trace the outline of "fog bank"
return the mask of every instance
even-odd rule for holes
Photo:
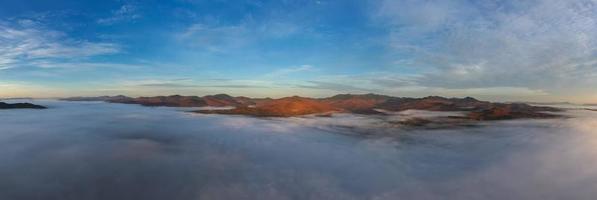
[[[155,108],[132,105],[89,102],[34,101],[51,108],[46,110],[4,110],[0,112],[0,199],[29,200],[89,200],[104,199],[119,200],[142,199],[146,200],[181,199],[389,199],[594,199],[597,193],[597,112],[578,110],[569,111],[573,118],[542,120],[522,120],[480,123],[475,126],[440,129],[406,128],[388,122],[411,116],[434,116],[428,112],[405,112],[388,118],[341,114],[332,118],[319,117],[272,119],[262,119],[248,117],[192,114],[176,108]]]

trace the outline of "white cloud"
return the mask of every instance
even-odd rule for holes
[[[594,59],[597,55],[597,0],[573,0],[499,1],[485,0],[470,2],[435,0],[422,2],[413,0],[384,0],[372,19],[389,28],[388,45],[393,48],[397,55],[406,55],[413,58],[412,66],[422,66],[425,72],[417,82],[421,86],[457,89],[507,87],[526,88],[533,90],[556,90],[573,87],[591,88],[597,85],[597,79],[593,79],[597,71],[597,64]]]
[[[135,87],[139,86],[144,87],[173,87],[171,88],[178,87],[194,87],[193,82],[192,84],[192,79],[182,78],[174,78],[168,79],[160,78],[162,79],[154,78],[152,79],[145,79],[127,80],[119,82],[118,85],[126,87]]]
[[[200,48],[217,53],[227,53],[234,50],[239,50],[250,45],[254,45],[264,40],[282,38],[291,36],[301,31],[301,27],[297,24],[285,21],[279,21],[274,18],[268,21],[256,21],[249,17],[247,17],[240,22],[235,24],[223,24],[206,20],[198,23],[192,24],[176,36],[182,42],[192,47]]]
[[[252,37],[250,31],[247,27],[242,25],[234,26],[211,26],[203,24],[193,24],[187,28],[184,32],[179,35],[179,39],[180,39],[191,46],[205,49],[212,52],[225,52],[231,49],[237,49],[242,47],[249,43],[252,43],[256,38]]]
[[[126,5],[122,5],[119,9],[112,11],[112,15],[110,17],[98,19],[96,23],[104,25],[109,25],[120,22],[125,21],[131,21],[136,19],[141,18],[141,16],[138,12],[138,8],[134,5],[128,4],[124,4]]]
[[[310,72],[317,71],[315,70],[317,69],[310,65],[301,65],[301,66],[285,68],[278,69],[272,72],[265,75],[266,78],[280,78],[288,76],[293,74],[306,72]]]
[[[76,40],[68,38],[65,33],[49,29],[32,22],[20,23],[26,25],[10,25],[7,23],[0,23],[0,68],[6,69],[24,65],[28,65],[41,62],[50,62],[54,59],[58,59],[64,62],[71,60],[82,60],[89,57],[101,55],[105,55],[119,53],[120,49],[119,45],[111,43],[93,42],[82,40]]]
[[[35,61],[30,63],[30,65],[41,68],[141,68],[148,65],[134,64],[111,63],[105,62],[64,62],[44,61]]]
[[[304,84],[298,85],[298,87],[303,88],[319,90],[327,90],[335,92],[350,93],[372,92],[373,90],[374,89],[366,88],[361,88],[349,84],[333,82],[319,81],[309,81],[308,84]]]
[[[420,85],[418,81],[426,76],[422,75],[403,75],[390,72],[373,72],[368,74],[321,76],[314,80],[294,85],[299,88],[310,89],[315,95],[316,91],[325,91],[324,97],[332,93],[376,93],[401,97],[423,97],[433,95],[452,97],[459,97],[470,96],[486,100],[499,101],[545,101],[556,100],[555,96],[544,90],[525,87],[478,87],[456,88],[450,88]],[[453,74],[477,73],[478,66],[463,66]],[[571,99],[571,101],[579,101],[579,99]]]

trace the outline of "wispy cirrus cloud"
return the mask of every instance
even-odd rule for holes
[[[257,44],[261,41],[266,40],[278,39],[291,36],[299,33],[304,34],[304,27],[301,27],[299,24],[288,21],[279,21],[274,18],[263,21],[256,21],[249,16],[237,23],[225,24],[211,20],[204,20],[190,25],[176,35],[176,38],[187,45],[195,48],[199,48],[216,53],[228,53],[249,46]]]
[[[597,84],[593,78],[597,72],[597,6],[597,2],[590,0],[572,0],[568,1],[548,0],[524,1],[500,1],[484,0],[471,2],[464,1],[433,0],[424,2],[413,0],[385,0],[378,4],[378,10],[372,15],[374,20],[389,29],[387,43],[396,55],[407,55],[413,62],[401,64],[425,69],[416,83],[422,86],[455,89],[503,87],[521,87],[549,91],[555,91],[570,87],[589,88]]]
[[[198,80],[187,78],[174,78],[172,79],[149,79],[129,80],[118,83],[119,86],[132,87],[155,88],[266,88],[270,86],[268,82],[264,82],[260,81],[252,80],[212,79],[198,79]]]
[[[119,8],[111,12],[111,16],[103,18],[98,19],[96,23],[103,25],[109,25],[114,24],[120,22],[133,21],[142,17],[137,6],[132,4],[124,4]]]
[[[307,84],[303,84],[297,85],[297,87],[302,88],[310,89],[323,90],[329,90],[337,92],[372,92],[373,90],[369,88],[368,89],[362,88],[346,83],[329,82],[323,81],[308,81]]]
[[[85,40],[78,40],[69,38],[64,32],[49,29],[28,19],[28,23],[18,23],[0,22],[0,60],[0,67],[5,69],[42,63],[53,63],[57,61],[64,62],[71,62],[84,60],[87,58],[95,56],[115,54],[121,51],[120,45],[112,43],[97,42],[93,42]]]
[[[183,33],[178,36],[178,38],[193,47],[201,48],[213,52],[218,52],[220,53],[225,52],[231,49],[235,49],[240,48],[252,42],[257,38],[251,38],[249,29],[242,25],[218,26],[214,26],[198,23],[200,24],[194,24],[188,27]]]
[[[46,69],[53,68],[136,68],[136,69],[145,67],[150,66],[156,66],[151,64],[141,64],[137,63],[131,64],[118,63],[108,62],[90,62],[68,61],[45,61],[36,61],[32,62],[28,65],[34,66],[40,68],[48,68]]]
[[[419,83],[420,79],[426,77],[421,75],[403,75],[392,72],[376,72],[367,74],[347,75],[322,76],[313,80],[292,85],[295,87],[317,91],[327,91],[327,93],[377,93],[395,96],[406,97],[420,97],[436,95],[452,97],[473,96],[478,98],[504,101],[514,99],[539,100],[549,97],[549,93],[543,90],[524,87],[479,87],[457,88],[449,88],[423,85]]]
[[[284,77],[298,73],[311,72],[317,71],[317,70],[314,66],[310,65],[302,65],[300,66],[284,68],[281,68],[273,71],[264,75],[264,77],[269,78],[284,78]]]

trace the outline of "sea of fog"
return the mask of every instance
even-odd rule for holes
[[[0,110],[0,200],[136,200],[257,199],[261,200],[310,199],[372,199],[376,200],[415,199],[562,199],[591,200],[597,198],[597,112],[578,110],[567,111],[569,118],[542,120],[519,120],[481,123],[474,126],[443,128],[407,128],[388,122],[388,118],[341,115],[329,118],[307,117],[303,118],[263,119],[249,117],[193,114],[181,108],[148,107],[97,102],[68,102],[36,99],[33,103],[49,106],[47,110]],[[425,112],[413,111],[390,117],[399,119],[413,115],[433,115]]]

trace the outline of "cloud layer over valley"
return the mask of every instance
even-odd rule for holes
[[[574,118],[543,120],[521,120],[485,123],[478,126],[435,129],[405,128],[387,123],[387,119],[347,115],[328,118],[312,118],[260,119],[247,117],[192,114],[172,108],[155,108],[132,105],[84,102],[34,101],[50,108],[42,111],[24,110],[0,111],[0,125],[4,128],[0,137],[0,199],[37,199],[40,195],[47,199],[115,199],[264,199],[393,199],[399,198],[420,199],[592,199],[597,178],[594,168],[597,163],[597,137],[592,134],[597,125],[596,111],[570,111]],[[407,116],[433,116],[437,113],[409,111],[393,117],[390,121]]]

